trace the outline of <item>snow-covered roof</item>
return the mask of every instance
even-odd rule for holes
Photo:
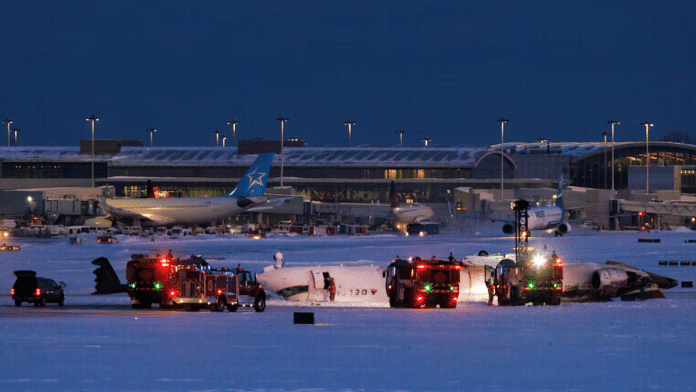
[[[382,147],[357,146],[355,147],[285,147],[284,152],[284,165],[289,166],[352,167],[359,166],[388,165],[396,167],[411,167],[426,166],[453,167],[472,166],[484,155],[490,152],[489,148],[484,146],[468,147]],[[97,154],[94,159],[101,162],[108,161],[111,166],[160,166],[170,164],[178,166],[226,166],[247,165],[252,163],[257,155],[237,155],[237,147],[122,147],[119,153]],[[91,154],[80,154],[79,147],[2,147],[0,151],[0,159],[20,161],[91,162]],[[280,156],[276,155],[274,163],[280,165]]]

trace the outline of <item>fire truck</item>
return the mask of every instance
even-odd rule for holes
[[[173,304],[169,296],[170,290],[172,286],[172,265],[182,261],[178,259],[174,259],[171,255],[160,255],[152,256],[140,254],[134,254],[127,263],[126,270],[126,278],[127,282],[126,289],[131,301],[132,307],[138,309],[146,309],[151,307],[153,303],[159,304],[161,308],[171,307]],[[205,262],[202,258],[200,261]]]
[[[207,307],[212,311],[222,312],[226,307],[230,312],[236,312],[239,307],[253,307],[255,311],[261,312],[265,311],[266,291],[257,283],[256,274],[243,270],[238,266],[235,270],[230,270],[223,267],[219,270],[212,269],[209,265],[185,264],[180,264],[175,267],[174,282],[169,294],[173,303],[187,310],[196,310]]]
[[[410,260],[401,259],[397,257],[388,267],[385,274],[386,280],[386,289],[391,307],[420,308],[428,307],[455,308],[458,301],[460,273],[461,267],[458,263],[448,260],[439,260],[434,257],[430,259],[422,259],[416,256]]]
[[[554,252],[550,255],[540,252],[535,252],[533,248],[528,246],[528,208],[529,204],[526,200],[520,199],[512,204],[516,214],[515,241],[515,261],[508,259],[501,260],[494,270],[490,274],[487,282],[489,294],[489,304],[493,304],[493,298],[498,297],[498,306],[513,305],[523,305],[530,302],[536,305],[544,304],[551,305],[559,305],[561,301],[563,274],[563,262]]]

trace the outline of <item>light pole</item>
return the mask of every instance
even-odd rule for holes
[[[219,145],[219,136],[222,132],[219,131],[219,129],[217,129],[213,132],[212,133],[216,135],[216,147],[220,146]]]
[[[648,122],[647,120],[644,122],[640,124],[645,126],[646,134],[646,194],[649,193],[649,168],[650,164],[649,147],[649,127],[655,126],[653,125],[655,124]]]
[[[91,152],[92,156],[91,169],[91,184],[92,188],[95,188],[94,165],[95,156],[94,147],[94,132],[95,122],[100,120],[95,115],[91,115],[90,117],[85,120],[91,122]]]
[[[505,118],[501,117],[496,121],[501,123],[501,200],[503,196],[504,186],[504,153],[503,149],[504,137],[504,124],[508,122],[509,122],[509,120]]]
[[[353,124],[354,125],[356,125],[356,123],[349,120],[343,123],[348,126],[349,145],[349,146],[352,145],[351,133]]]
[[[281,122],[281,156],[280,185],[281,189],[283,186],[283,174],[284,152],[284,123],[288,121],[288,119],[283,117],[284,116],[281,116],[276,120]]]
[[[150,128],[146,128],[146,132],[149,132],[150,134],[151,148],[153,145],[153,133],[157,131],[153,126],[148,127]]]
[[[225,147],[226,145],[226,141],[228,138],[227,136],[223,134],[222,139],[222,147]]]
[[[7,124],[8,136],[8,146],[10,146],[11,138],[10,124],[14,123],[13,122],[13,120],[9,117],[2,121]]]
[[[428,147],[428,142],[432,140],[429,137],[426,136],[420,140],[424,142],[424,146]]]
[[[608,131],[607,133],[606,131],[601,134],[604,136],[604,189],[607,189],[607,161],[607,153],[606,148]]]
[[[18,132],[19,132],[22,130],[16,127],[13,127],[12,130],[14,133],[14,145],[17,146]]]
[[[406,132],[402,129],[396,132],[400,135],[400,146],[403,146],[403,134]]]
[[[614,128],[616,124],[620,124],[620,122],[614,119],[610,119],[607,124],[611,124],[611,157],[612,161],[611,166],[612,176],[612,191],[616,190],[615,189],[615,157],[614,134]]]
[[[239,123],[235,120],[231,120],[226,123],[229,125],[231,125],[232,129],[232,145],[234,145],[236,140],[236,125]]]

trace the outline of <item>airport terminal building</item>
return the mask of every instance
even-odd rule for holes
[[[442,203],[455,202],[454,190],[478,190],[492,194],[488,199],[510,200],[539,191],[532,199],[549,196],[540,190],[555,190],[561,172],[567,185],[595,189],[612,189],[612,155],[615,190],[646,190],[646,146],[644,142],[600,143],[551,143],[544,141],[486,146],[375,147],[371,146],[336,147],[308,147],[298,140],[287,141],[281,158],[279,141],[240,141],[239,147],[144,147],[140,141],[100,140],[95,143],[95,154],[93,159],[89,141],[82,141],[81,147],[0,147],[0,190],[91,186],[92,164],[95,186],[110,186],[117,197],[145,197],[148,179],[162,196],[184,197],[219,196],[228,193],[260,152],[276,151],[268,185],[268,193],[286,193],[289,187],[294,193],[313,201],[387,203],[391,182],[395,181],[401,202]],[[650,170],[650,193],[662,190],[696,194],[696,146],[670,142],[650,142],[649,147]],[[480,200],[469,201],[469,208],[475,210],[480,206]],[[505,192],[500,194],[502,176]]]

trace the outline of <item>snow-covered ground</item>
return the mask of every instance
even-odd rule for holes
[[[121,279],[125,279],[125,265],[132,253],[163,253],[170,249],[177,255],[201,254],[215,266],[242,266],[256,272],[273,263],[273,253],[283,252],[287,266],[326,265],[386,265],[396,256],[448,256],[450,251],[458,258],[485,250],[491,253],[510,253],[514,242],[493,230],[480,233],[469,231],[419,238],[385,234],[357,237],[307,237],[274,234],[260,241],[232,235],[153,240],[120,236],[120,244],[100,245],[91,237],[83,245],[69,245],[67,239],[13,239],[7,242],[21,246],[20,252],[0,252],[0,288],[5,291],[0,303],[1,348],[5,358],[0,369],[0,390],[152,391],[165,390],[378,390],[585,391],[696,390],[696,297],[692,289],[675,288],[665,292],[669,299],[634,302],[564,304],[558,307],[490,307],[482,303],[460,303],[455,310],[413,310],[329,305],[303,306],[272,297],[265,312],[211,313],[130,309],[127,295],[92,296],[94,281],[92,260],[103,255],[110,260]],[[620,261],[682,281],[696,281],[696,266],[658,266],[658,260],[696,260],[696,243],[684,242],[696,238],[696,232],[621,233],[576,231],[559,239],[545,234],[531,241],[533,246],[552,248],[567,262]],[[66,307],[35,308],[26,304],[16,309],[8,296],[17,269],[34,269],[42,276],[66,282]],[[293,325],[293,312],[314,312],[316,325]],[[661,238],[661,243],[637,243],[639,237]]]

